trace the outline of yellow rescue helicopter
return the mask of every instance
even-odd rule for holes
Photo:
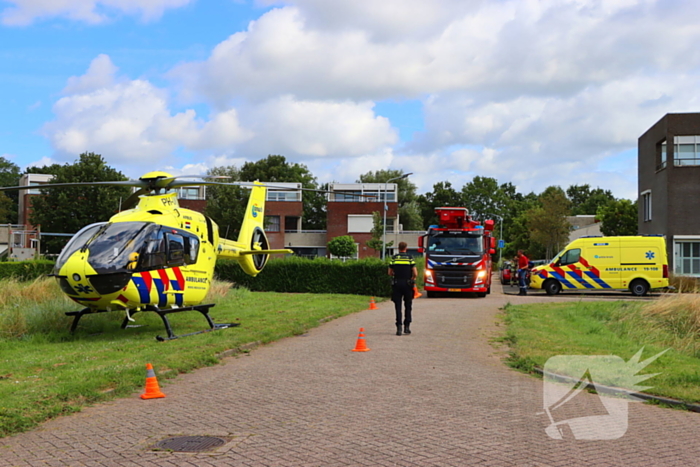
[[[139,188],[123,205],[125,209],[104,222],[88,225],[74,235],[59,255],[53,273],[62,291],[84,309],[65,314],[74,317],[70,332],[74,332],[81,317],[88,314],[120,310],[126,314],[121,328],[125,329],[135,313],[142,311],[154,311],[162,318],[168,337],[155,337],[161,341],[234,326],[239,323],[215,324],[208,313],[213,304],[202,304],[210,287],[217,258],[235,259],[247,274],[255,276],[263,269],[270,255],[292,253],[289,249],[270,249],[264,231],[265,185],[257,182],[236,185],[250,185],[251,192],[237,242],[221,238],[217,224],[201,213],[179,207],[175,188],[188,186],[233,184],[205,180],[193,181],[156,171],[145,174],[137,180],[126,181],[46,184],[43,188],[88,185],[134,186]],[[206,319],[211,329],[178,336],[174,334],[168,319],[167,314],[188,310],[200,311]],[[0,190],[25,189],[35,187],[6,187]]]

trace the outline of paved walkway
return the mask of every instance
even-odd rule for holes
[[[494,330],[494,317],[505,303],[549,301],[551,297],[516,297],[495,293],[486,298],[422,299],[417,300],[412,335],[395,337],[391,302],[380,303],[379,310],[361,312],[325,324],[304,335],[261,347],[244,356],[225,359],[223,364],[182,376],[162,387],[168,397],[144,402],[137,396],[89,408],[78,414],[51,421],[31,432],[0,440],[0,466],[182,466],[467,466],[555,466],[582,465],[611,466],[688,466],[700,464],[700,414],[630,403],[629,426],[625,437],[608,441],[553,440],[544,433],[549,421],[542,412],[542,381],[507,369],[487,341]],[[170,436],[201,436],[223,437],[228,443],[209,453],[183,453],[152,450],[153,444]],[[590,415],[599,397],[581,392],[571,403],[574,411],[583,407],[580,415]],[[369,352],[353,352],[359,328],[364,326]]]

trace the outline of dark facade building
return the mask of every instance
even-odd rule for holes
[[[667,114],[642,135],[638,141],[638,158],[639,234],[661,234],[666,236],[670,269],[676,274],[683,275],[700,276],[700,211],[698,207],[700,199],[700,113],[685,113],[681,114]]]

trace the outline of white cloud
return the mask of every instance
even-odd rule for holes
[[[0,23],[9,26],[26,26],[37,20],[55,17],[61,17],[71,20],[95,24],[102,23],[115,14],[122,14],[139,15],[143,21],[150,21],[160,18],[166,9],[178,8],[188,4],[193,0],[7,0],[3,3],[9,3],[13,5],[0,11]]]
[[[68,79],[63,98],[54,105],[56,120],[44,128],[58,152],[75,154],[84,150],[115,154],[135,164],[169,163],[176,151],[192,151],[198,159],[194,167],[204,167],[216,158],[240,160],[279,154],[307,164],[320,180],[353,181],[362,173],[389,167],[415,172],[411,179],[423,190],[430,190],[435,182],[449,180],[458,189],[476,174],[513,182],[526,192],[554,184],[588,183],[632,196],[636,170],[621,172],[609,169],[620,153],[635,149],[637,138],[667,112],[697,111],[700,58],[696,45],[700,36],[695,20],[700,14],[699,2],[677,2],[671,9],[661,0],[501,0],[384,0],[258,0],[261,5],[279,5],[217,45],[206,60],[182,64],[171,70],[172,88],[158,88],[147,81],[121,78],[107,55],[96,57],[85,75]],[[401,146],[390,120],[374,113],[375,101],[424,99],[425,131]],[[145,13],[137,5],[166,8],[184,5],[186,1],[72,2],[75,17],[106,12],[97,5],[126,13]],[[193,110],[173,111],[171,94],[194,106],[204,103],[213,109],[211,115],[199,115]]]
[[[209,121],[199,120],[193,110],[187,110],[173,115],[170,110],[167,93],[144,80],[114,79],[116,69],[107,56],[101,55],[94,60],[84,76],[70,78],[64,92],[68,94],[56,102],[53,109],[57,119],[45,125],[44,131],[59,154],[75,155],[85,151],[97,152],[109,159],[140,166],[157,164],[170,157],[175,150],[181,147],[194,151],[222,149],[251,138],[251,133],[239,126],[236,111],[231,110],[213,115]]]
[[[255,129],[256,137],[243,145],[243,151],[247,153],[287,155],[291,157],[317,157],[334,158],[366,155],[398,142],[398,137],[387,118],[374,115],[372,102],[299,101],[291,96],[282,96],[245,109],[247,114],[244,119],[248,126]]]
[[[43,157],[38,160],[28,163],[24,169],[26,169],[30,167],[40,167],[49,166],[60,162],[50,157]]]

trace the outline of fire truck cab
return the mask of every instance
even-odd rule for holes
[[[460,207],[442,207],[434,209],[439,217],[439,225],[430,226],[427,233],[419,238],[419,251],[425,255],[424,287],[429,298],[433,297],[439,292],[474,292],[480,297],[484,297],[490,292],[491,282],[491,255],[495,253],[495,239],[491,236],[495,222],[487,219],[483,225],[470,217],[466,208]]]

